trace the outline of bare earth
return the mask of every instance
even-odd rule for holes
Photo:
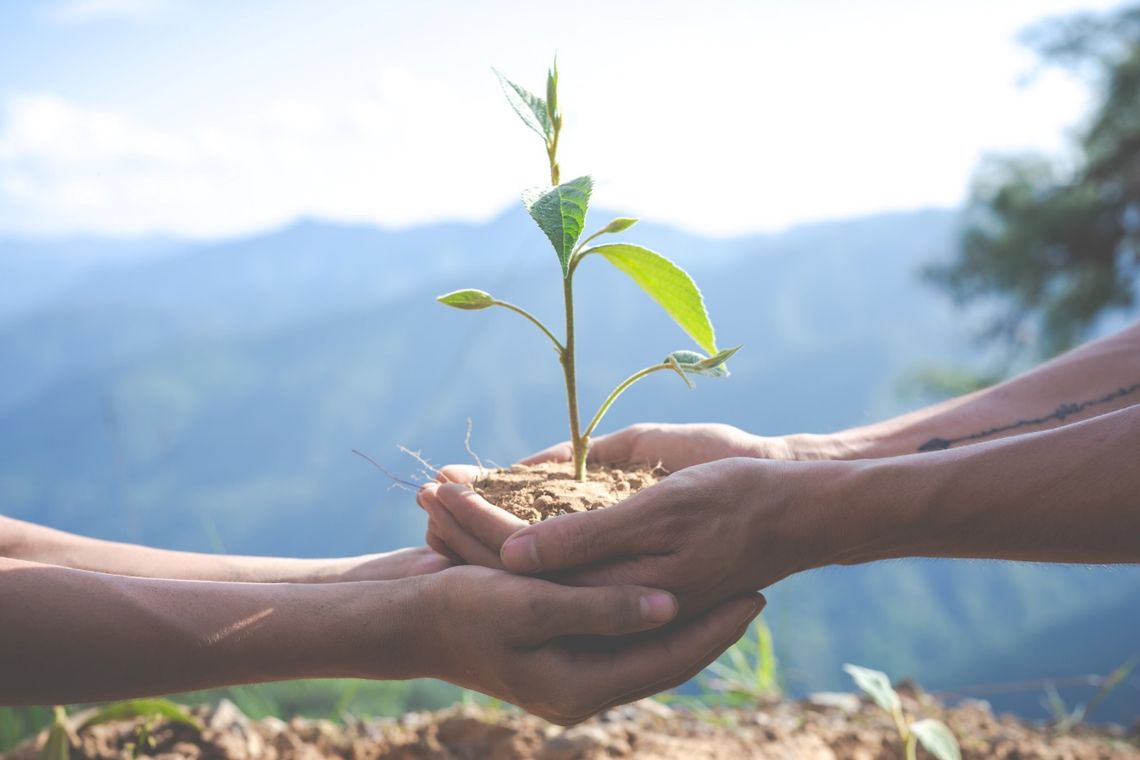
[[[604,466],[589,466],[587,474],[587,481],[579,484],[573,477],[572,465],[566,463],[546,463],[532,466],[517,465],[507,468],[487,471],[485,476],[472,485],[487,501],[533,524],[543,519],[567,513],[587,511],[616,504],[641,489],[652,485],[665,476],[665,472],[643,465],[628,465],[623,468]]]
[[[515,711],[462,706],[435,713],[409,713],[398,719],[376,719],[340,725],[324,720],[249,720],[230,703],[194,711],[207,727],[200,735],[185,726],[159,724],[153,732],[157,742],[147,755],[167,760],[219,758],[234,760],[261,758],[276,760],[339,758],[421,760],[509,760],[595,760],[625,758],[668,760],[733,760],[737,758],[777,758],[795,760],[902,758],[902,750],[890,719],[877,708],[849,694],[821,695],[804,703],[782,702],[762,707],[694,713],[647,700],[610,711],[574,728],[563,728]],[[1116,727],[1081,727],[1063,736],[1009,717],[994,717],[984,703],[975,702],[948,709],[927,696],[904,695],[904,708],[913,716],[938,717],[947,722],[961,740],[964,758],[1081,760],[1140,757],[1140,733]],[[133,741],[141,719],[88,728],[73,739],[73,758],[130,758],[126,745]],[[8,756],[14,760],[31,760],[37,753],[31,742]]]

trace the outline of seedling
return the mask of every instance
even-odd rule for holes
[[[628,243],[591,244],[602,236],[627,231],[638,219],[619,217],[581,240],[585,219],[593,187],[592,179],[586,175],[561,184],[557,154],[563,121],[558,101],[558,72],[557,61],[547,74],[545,99],[535,95],[496,72],[509,103],[521,120],[543,139],[549,167],[551,186],[527,190],[521,198],[527,211],[552,244],[561,268],[565,309],[565,334],[562,340],[529,311],[477,289],[458,290],[438,297],[440,302],[458,309],[475,310],[498,307],[513,311],[533,323],[552,343],[564,373],[575,479],[584,481],[590,436],[617,397],[637,381],[657,371],[674,371],[691,388],[690,375],[721,377],[729,375],[725,363],[740,347],[719,350],[701,292],[687,273],[665,257],[646,248]],[[627,377],[608,395],[583,429],[580,423],[576,381],[573,284],[575,274],[582,261],[591,256],[603,258],[625,274],[650,295],[693,340],[704,353],[688,350],[673,351],[666,358]]]
[[[200,732],[204,729],[203,725],[182,706],[163,698],[150,698],[121,701],[109,704],[98,710],[78,727],[78,731],[108,722],[141,718],[145,719],[137,729],[134,740],[125,744],[125,750],[133,759],[142,756],[155,747],[153,731],[162,722],[182,724]],[[70,756],[72,730],[69,724],[66,707],[56,705],[53,709],[53,720],[45,743],[39,755],[40,760],[69,760]]]
[[[926,719],[910,722],[903,710],[899,696],[892,686],[889,677],[883,672],[846,663],[843,668],[853,679],[858,687],[869,695],[875,703],[891,715],[904,745],[906,760],[915,760],[918,744],[939,760],[961,760],[960,750],[956,739],[948,727],[938,720]]]
[[[1071,710],[1066,706],[1054,683],[1047,683],[1044,704],[1051,714],[1055,731],[1061,734],[1068,733],[1075,727],[1087,721],[1091,715],[1131,673],[1140,663],[1140,654],[1131,657],[1105,677],[1090,676],[1088,680],[1090,684],[1097,685],[1098,689],[1088,703],[1078,705]]]

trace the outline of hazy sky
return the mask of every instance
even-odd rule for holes
[[[593,173],[596,204],[719,235],[780,229],[799,222],[961,202],[976,162],[987,151],[1028,148],[1059,149],[1089,102],[1081,84],[1055,72],[1022,85],[1035,60],[1016,40],[1018,30],[1046,15],[1116,6],[1099,0],[874,0],[582,2],[275,0],[0,0],[0,233],[174,234],[208,237],[261,230],[304,216],[401,226],[441,219],[485,219],[517,201],[519,190],[546,180],[543,144],[509,112],[490,69],[493,65],[524,85],[539,89],[553,51],[558,51],[562,80],[564,178]]]

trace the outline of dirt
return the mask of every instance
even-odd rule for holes
[[[156,743],[143,756],[175,760],[253,760],[314,760],[325,758],[416,760],[611,760],[630,757],[645,760],[731,760],[753,758],[809,760],[903,758],[903,751],[890,718],[875,706],[850,694],[827,694],[801,702],[784,701],[760,706],[695,712],[648,700],[608,711],[578,726],[564,729],[518,711],[459,706],[444,711],[408,713],[397,719],[348,720],[344,723],[296,718],[287,722],[273,718],[251,721],[229,702],[193,710],[207,728],[200,734],[186,726],[161,723],[152,728]],[[985,702],[968,701],[950,709],[924,694],[903,694],[904,707],[911,716],[936,717],[947,723],[961,741],[963,758],[1010,760],[1109,760],[1140,757],[1140,725],[1129,732],[1117,726],[1079,726],[1065,735],[1006,716],[994,716]],[[95,726],[73,735],[72,758],[93,760],[128,757],[142,719]],[[12,760],[33,760],[46,733],[6,756]],[[78,726],[85,716],[77,715],[72,722]],[[920,750],[919,758],[931,757]]]
[[[487,501],[531,523],[566,513],[588,511],[613,505],[627,498],[640,489],[650,486],[665,476],[665,471],[645,465],[628,465],[620,468],[606,465],[595,465],[588,468],[586,481],[580,483],[574,479],[572,465],[568,463],[546,463],[532,466],[517,465],[507,468],[487,471],[486,476],[472,485]]]

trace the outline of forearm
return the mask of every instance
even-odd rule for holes
[[[1140,563],[1140,405],[1060,428],[937,453],[850,463],[846,472],[827,486],[833,513],[827,528],[833,548],[831,562],[849,564],[898,557],[956,557],[1075,563]]]
[[[339,677],[352,676],[402,678],[413,675],[407,642],[416,640],[412,598],[419,580],[324,584],[252,584],[140,579],[0,558],[0,704],[54,704],[116,699],[237,684],[307,677]]]
[[[918,452],[935,451],[1059,427],[1140,403],[1140,324],[1069,352],[997,386],[956,398],[880,423],[831,435],[788,437],[793,456],[806,459],[849,459],[897,456]]]
[[[313,582],[338,580],[349,564],[347,560],[230,556],[171,551],[88,538],[0,516],[0,557],[128,576],[193,580],[251,582]]]

